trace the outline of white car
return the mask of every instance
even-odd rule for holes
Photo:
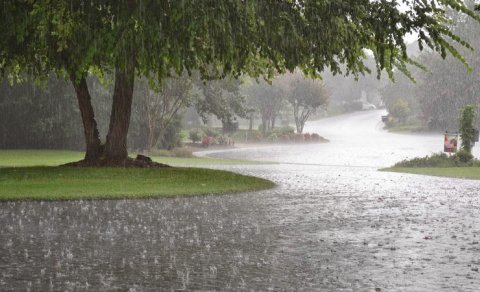
[[[373,110],[377,109],[376,106],[370,103],[363,103],[362,106],[362,110]]]

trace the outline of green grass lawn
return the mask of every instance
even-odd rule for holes
[[[447,168],[433,167],[426,168],[418,167],[394,167],[390,168],[386,168],[381,170],[384,171],[397,172],[414,174],[447,177],[461,178],[470,179],[480,179],[480,167],[445,167]]]
[[[182,167],[161,169],[113,168],[78,168],[54,167],[57,165],[79,160],[83,157],[83,153],[64,151],[9,150],[0,152],[0,201],[21,200],[59,200],[94,199],[149,198],[167,196],[183,196],[213,194],[219,194],[266,189],[275,186],[270,181],[250,176],[246,176],[225,171],[196,168],[186,168]],[[241,161],[204,158],[156,158],[157,161],[173,165],[236,164],[245,162]]]
[[[55,166],[83,159],[85,153],[81,152],[70,151],[52,150],[0,150],[0,167],[12,167],[35,166]],[[253,164],[259,164],[259,162],[243,160],[225,159],[202,157],[181,158],[173,157],[151,157],[154,161],[175,166],[191,166],[223,164],[224,165]],[[133,153],[131,156],[136,157]]]

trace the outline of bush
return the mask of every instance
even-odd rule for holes
[[[299,133],[296,133],[294,136],[295,143],[296,142],[303,142],[304,140],[304,138],[303,134]]]
[[[217,141],[219,145],[228,145],[229,143],[229,137],[228,137],[225,135],[220,135],[217,137]]]
[[[466,163],[473,159],[474,158],[472,154],[464,149],[462,148],[452,157],[456,160],[457,160],[462,163]]]
[[[270,134],[267,139],[269,141],[274,142],[278,141],[278,137],[276,133],[274,132]]]
[[[203,132],[206,136],[215,138],[220,135],[219,131],[215,130],[217,129],[206,127],[205,126],[202,130]]]
[[[312,133],[311,136],[311,141],[316,142],[318,142],[322,140],[322,138],[319,134],[315,133]]]
[[[289,126],[281,126],[283,127],[276,128],[271,131],[271,133],[275,133],[277,136],[278,137],[283,135],[287,135],[292,134],[295,132],[294,128]]]
[[[160,136],[157,144],[158,148],[171,150],[171,149],[182,146],[182,139],[180,134],[182,127],[181,120],[181,116],[177,115],[174,118],[164,130]]]
[[[308,142],[312,141],[311,136],[311,134],[307,133],[306,133],[302,136],[304,136],[304,141]]]
[[[437,153],[430,155],[432,156],[419,157],[408,160],[404,160],[400,162],[395,164],[394,167],[464,167],[473,166],[477,167],[480,166],[480,160],[474,159],[472,155],[465,151],[461,150],[454,155],[450,156],[444,153]]]
[[[189,130],[189,139],[194,143],[201,141],[204,134],[202,130],[197,128],[196,128]]]
[[[217,142],[215,138],[211,136],[204,136],[202,140],[202,146],[204,147],[208,147],[212,145],[215,145]]]

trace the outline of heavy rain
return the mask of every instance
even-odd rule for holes
[[[4,1],[0,15],[0,248],[0,291],[13,291],[467,291],[480,291],[480,149],[478,142],[480,94],[478,69],[480,41],[476,1],[453,5],[450,1],[406,1],[353,3],[303,0],[269,3],[250,1],[209,2],[91,1],[26,2]]]

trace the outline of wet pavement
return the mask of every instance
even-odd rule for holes
[[[442,139],[439,135],[418,136],[391,134],[383,132],[378,122],[381,111],[372,111],[314,122],[307,124],[307,131],[317,131],[332,141],[326,144],[291,145],[260,147],[256,149],[237,149],[209,155],[276,161],[280,164],[223,166],[216,167],[267,178],[277,182],[277,188],[265,191],[232,195],[124,201],[20,202],[0,203],[0,291],[88,290],[95,291],[219,290],[356,291],[438,291],[480,291],[480,181],[420,176],[376,171],[380,167],[388,166],[401,159],[441,151]]]

